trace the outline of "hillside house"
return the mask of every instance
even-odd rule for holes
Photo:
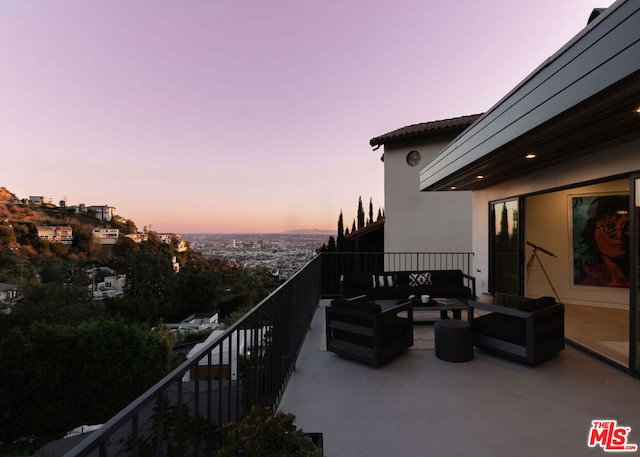
[[[116,244],[119,234],[119,229],[107,228],[95,228],[92,233],[93,239],[98,242],[102,245],[112,245]]]
[[[92,205],[94,206],[89,206],[85,209],[95,211],[96,218],[107,222],[112,220],[114,215],[115,207],[110,206],[106,205]]]
[[[138,233],[130,234],[128,234],[124,235],[128,238],[129,238],[135,242],[135,243],[139,244],[139,243],[148,241],[148,234],[143,232],[136,232]]]
[[[19,289],[17,285],[6,283],[0,283],[0,302],[10,302],[15,301],[18,297],[19,293]]]
[[[28,203],[34,205],[45,205],[52,204],[52,199],[44,196],[29,196]]]
[[[94,300],[101,300],[107,298],[117,298],[125,296],[126,278],[125,274],[120,275],[116,275],[106,276],[102,282],[89,286]]]
[[[69,226],[36,226],[38,235],[41,239],[52,242],[60,243],[66,245],[72,245],[73,241],[73,229]]]

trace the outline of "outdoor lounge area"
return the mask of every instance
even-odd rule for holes
[[[296,423],[306,431],[324,433],[324,455],[331,456],[478,456],[577,456],[608,455],[601,447],[589,448],[587,442],[592,420],[615,418],[620,425],[630,426],[629,443],[640,443],[640,408],[640,381],[570,346],[543,364],[533,367],[476,348],[473,360],[463,363],[452,363],[438,359],[428,345],[416,345],[381,367],[374,367],[325,351],[323,346],[324,310],[331,300],[322,300],[278,409],[297,415]],[[415,326],[417,331],[432,330],[432,326]]]
[[[325,456],[540,456],[576,456],[607,455],[601,447],[588,448],[591,421],[615,419],[621,427],[629,427],[628,444],[640,444],[640,380],[570,345],[535,367],[483,349],[473,348],[473,357],[448,361],[437,357],[434,325],[413,325],[413,343],[380,366],[375,366],[329,351],[325,322],[326,308],[337,295],[337,281],[327,281],[324,290],[322,279],[340,277],[333,267],[339,258],[319,256],[233,325],[226,334],[211,342],[97,430],[69,444],[64,438],[50,444],[43,455],[52,455],[61,450],[67,456],[120,455],[127,449],[124,437],[130,433],[145,437],[149,432],[151,412],[158,400],[168,397],[175,402],[179,397],[190,410],[215,424],[236,420],[247,403],[273,405],[273,409],[296,415],[296,425],[306,432],[323,434],[323,451]],[[231,358],[239,360],[237,379],[216,377],[193,369],[206,360],[209,366],[224,362],[219,347],[232,349]],[[232,342],[242,334],[253,334],[266,326],[270,329],[269,350],[256,357]],[[194,445],[203,456],[217,443],[215,434],[179,436],[178,440],[186,455],[195,455]],[[414,316],[428,312],[440,316],[436,309],[429,311],[413,311]]]

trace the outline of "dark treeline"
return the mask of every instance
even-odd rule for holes
[[[319,250],[321,252],[352,252],[354,249],[352,242],[348,239],[349,235],[373,223],[384,219],[384,212],[382,208],[378,208],[377,215],[374,220],[374,214],[372,198],[370,198],[367,217],[365,214],[362,197],[359,197],[357,212],[350,229],[344,225],[344,220],[343,211],[341,210],[338,218],[337,227],[337,237],[330,236],[327,242],[323,244]]]

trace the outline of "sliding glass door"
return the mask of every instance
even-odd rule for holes
[[[640,275],[640,175],[631,176],[631,196],[632,208],[630,221],[632,229],[630,237],[630,244],[632,256],[631,261],[630,302],[630,352],[629,365],[631,370],[636,376],[640,376]]]
[[[521,218],[521,205],[518,199],[490,202],[490,223],[489,232],[490,236],[489,283],[489,290],[492,294],[497,292],[515,294],[521,294],[521,270],[522,270],[520,233],[519,229]]]

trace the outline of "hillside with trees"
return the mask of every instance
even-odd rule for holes
[[[0,283],[16,285],[20,289],[19,301],[0,306],[0,440],[21,455],[32,452],[48,438],[59,438],[75,426],[104,422],[153,384],[184,358],[174,350],[177,337],[162,327],[161,322],[179,321],[195,313],[218,313],[222,320],[235,312],[241,313],[278,286],[279,282],[269,271],[244,269],[225,260],[211,260],[190,249],[177,249],[175,242],[162,242],[159,234],[150,230],[145,231],[148,240],[138,243],[121,235],[114,245],[101,245],[92,238],[93,228],[118,228],[123,235],[139,231],[133,221],[115,215],[110,222],[62,206],[15,203],[15,195],[0,187]],[[106,274],[99,266],[126,275],[125,296],[95,301],[89,292],[92,281],[101,281]],[[73,228],[73,243],[69,246],[41,239],[36,229],[40,225],[64,225]],[[174,259],[180,266],[178,273],[173,269]]]

